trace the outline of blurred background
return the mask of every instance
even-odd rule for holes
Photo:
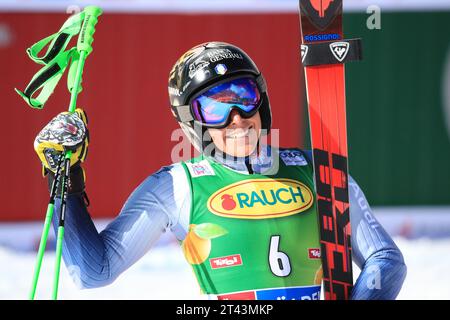
[[[171,163],[171,150],[178,141],[171,141],[172,130],[179,128],[170,113],[167,91],[168,74],[176,59],[189,48],[206,41],[224,41],[238,45],[253,58],[267,79],[274,121],[273,128],[280,129],[280,145],[287,147],[309,147],[309,134],[303,73],[299,57],[300,34],[297,1],[293,0],[98,0],[94,1],[0,0],[0,96],[3,104],[0,131],[2,143],[0,190],[0,299],[27,299],[48,198],[46,182],[41,175],[40,162],[33,149],[34,138],[43,126],[58,113],[67,109],[70,98],[64,77],[43,110],[30,109],[14,91],[14,87],[23,90],[40,67],[29,59],[25,50],[36,42],[58,31],[69,15],[89,4],[99,5],[104,10],[96,29],[93,51],[86,63],[83,76],[83,90],[77,101],[88,113],[91,142],[85,169],[87,176],[87,192],[91,201],[90,212],[100,230],[117,215],[128,196],[141,181],[161,167]],[[409,1],[391,0],[344,0],[344,32],[347,38],[363,37],[364,61],[346,64],[346,90],[350,173],[360,184],[377,217],[403,252],[408,268],[408,275],[399,299],[450,299],[450,169],[450,0]],[[79,291],[63,267],[60,294],[61,299],[176,299],[201,298],[191,272],[171,235],[167,235],[148,254],[110,286],[100,289]],[[52,230],[36,297],[50,299],[53,268],[54,235]],[[379,28],[371,29],[368,21],[379,10]]]

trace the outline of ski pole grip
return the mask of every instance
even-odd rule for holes
[[[77,48],[79,52],[84,51],[86,52],[86,56],[90,54],[92,50],[93,35],[95,31],[95,26],[98,21],[98,16],[102,15],[102,11],[99,7],[93,6],[87,6],[83,11],[84,15],[84,19],[79,38],[78,39]]]

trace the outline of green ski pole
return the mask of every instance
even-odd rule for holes
[[[84,63],[87,57],[92,51],[93,36],[98,17],[102,12],[100,8],[93,6],[88,6],[80,13],[69,18],[59,32],[38,42],[26,51],[34,62],[46,65],[33,78],[28,86],[23,92],[16,88],[16,92],[33,108],[42,109],[62,75],[70,59],[72,59],[71,69],[75,70],[75,76],[69,72],[68,83],[71,96],[69,107],[69,112],[73,113],[76,108],[77,95],[81,90],[81,82]],[[61,191],[61,208],[59,225],[57,231],[57,241],[55,270],[52,299],[57,299],[63,239],[64,235],[64,224],[68,184],[70,173],[70,159],[73,151],[66,150],[65,154],[60,156],[50,194],[50,199],[47,208],[43,231],[41,236],[29,298],[34,299],[48,236],[54,212],[54,206],[58,185],[62,184]],[[71,37],[79,33],[80,31],[76,48],[64,51]],[[37,55],[49,43],[49,48],[44,56]],[[37,97],[33,98],[34,94],[38,92],[42,89]]]
[[[67,196],[68,186],[68,182],[70,175],[70,161],[71,153],[69,150],[65,155],[63,160],[64,164],[64,174],[63,179],[61,183],[61,207],[59,223],[57,231],[57,238],[55,260],[55,273],[54,277],[53,288],[52,299],[56,300],[57,298],[59,282],[60,269],[60,265],[62,253],[62,246],[64,235],[64,226],[66,207]]]
[[[76,106],[76,102],[81,82],[84,63],[87,57],[92,51],[93,36],[98,19],[102,12],[100,8],[93,6],[89,6],[84,9],[85,16],[78,40],[77,46],[77,50],[80,54],[73,87],[71,90],[71,96],[69,108],[69,112],[75,112]],[[57,235],[56,252],[55,269],[52,299],[57,300],[62,250],[62,246],[64,234],[64,228],[68,182],[70,175],[70,159],[72,154],[72,150],[67,150],[64,157],[65,167],[65,172],[62,183],[61,202],[61,206],[59,223]]]
[[[64,158],[61,154],[58,161],[58,165],[52,185],[50,194],[50,198],[49,203],[47,207],[46,216],[44,224],[44,229],[42,233],[39,247],[36,262],[35,269],[32,282],[32,287],[29,295],[29,299],[34,300],[38,280],[42,262],[47,240],[48,235],[53,215],[55,198],[57,189],[60,179]]]

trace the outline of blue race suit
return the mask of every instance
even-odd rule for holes
[[[83,288],[92,288],[105,286],[111,283],[121,274],[148,252],[165,231],[170,230],[179,241],[184,240],[188,231],[191,202],[188,181],[185,172],[180,162],[164,167],[144,180],[132,193],[125,203],[119,214],[100,234],[96,229],[81,195],[73,194],[68,196],[65,226],[65,234],[62,254],[66,265],[75,281]],[[406,276],[406,267],[401,252],[387,233],[375,218],[363,192],[353,178],[349,176],[349,191],[352,237],[353,260],[361,270],[352,292],[352,299],[396,299]],[[229,159],[216,155],[213,159],[225,166],[244,174],[262,173],[272,164],[270,146],[261,147],[261,153],[252,159],[249,167],[248,158],[237,158]],[[57,227],[61,201],[57,199],[53,225]],[[306,158],[311,160],[311,151],[304,151]]]

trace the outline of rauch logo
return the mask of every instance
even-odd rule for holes
[[[312,206],[313,202],[313,195],[310,189],[302,183],[291,179],[251,179],[229,185],[219,190],[210,196],[207,203],[208,210],[217,215],[231,218],[252,219],[261,219],[274,218],[293,215],[306,210]]]

